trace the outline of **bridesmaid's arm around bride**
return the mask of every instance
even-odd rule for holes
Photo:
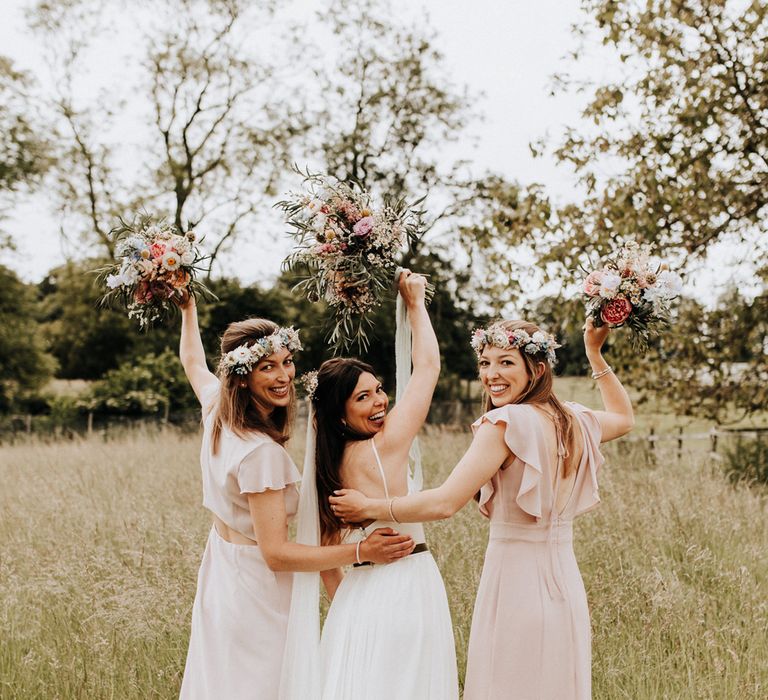
[[[443,484],[435,488],[406,496],[387,499],[371,499],[354,490],[341,488],[329,499],[338,517],[348,522],[355,522],[367,519],[395,519],[399,522],[418,522],[444,519],[450,517],[463,507],[496,473],[513,456],[505,441],[505,427],[503,423],[483,422],[477,429],[470,447]],[[584,325],[584,341],[586,355],[592,369],[592,377],[597,381],[604,409],[593,413],[601,425],[601,442],[615,439],[629,432],[634,424],[634,414],[628,394],[603,357],[601,351],[609,332],[609,326],[595,328],[590,318]],[[480,357],[481,378],[485,391],[490,392],[493,383],[503,379],[483,377],[483,366],[489,362]],[[514,371],[514,362],[507,367],[498,372]],[[515,403],[516,396],[510,396],[507,403]]]

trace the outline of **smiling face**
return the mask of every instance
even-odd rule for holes
[[[528,367],[519,349],[515,348],[504,349],[493,346],[486,345],[481,352],[478,363],[480,380],[494,407],[499,407],[512,403],[521,396],[529,387],[531,380]]]
[[[388,402],[388,398],[377,378],[369,372],[362,372],[353,391],[345,403],[344,419],[348,430],[358,434],[369,435],[379,432],[384,424]]]
[[[293,360],[292,353],[284,347],[274,353],[261,359],[247,377],[247,385],[253,400],[261,410],[268,414],[272,412],[276,407],[288,407],[291,400],[291,388],[296,372]]]

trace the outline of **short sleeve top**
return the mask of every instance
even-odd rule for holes
[[[547,417],[530,404],[512,404],[488,411],[472,425],[473,432],[484,422],[505,425],[504,439],[512,455],[481,489],[479,503],[481,513],[490,518],[492,522],[531,523],[533,518],[540,522],[545,521],[550,517],[554,503],[553,486],[557,464],[552,459],[549,433],[545,432]],[[600,452],[601,429],[598,419],[590,409],[578,403],[565,402],[578,422],[583,441],[583,452],[571,494],[560,519],[570,519],[591,509],[600,502],[597,477],[599,469],[604,460]]]
[[[232,529],[255,541],[256,539],[250,515],[247,494],[275,490],[284,490],[286,513],[289,517],[296,514],[298,506],[298,490],[296,485],[301,479],[300,473],[285,449],[264,433],[254,432],[242,439],[224,426],[221,432],[217,454],[212,454],[212,431],[220,387],[218,382],[213,382],[202,391],[203,433],[201,452],[201,460],[203,491],[203,505]]]

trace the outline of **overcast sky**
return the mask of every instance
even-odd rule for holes
[[[474,160],[478,172],[490,169],[524,182],[542,182],[556,195],[567,197],[574,186],[568,170],[557,168],[550,159],[533,159],[527,144],[549,132],[558,133],[564,125],[577,122],[581,101],[567,96],[548,97],[549,76],[565,67],[561,60],[573,43],[569,27],[581,17],[577,0],[474,0],[470,4],[464,0],[413,1],[399,4],[408,15],[427,11],[438,36],[437,43],[445,55],[446,63],[455,83],[468,85],[473,93],[480,95],[477,109],[484,117],[469,129],[478,138],[475,145],[468,139],[451,149],[451,155]],[[65,252],[58,238],[55,220],[50,214],[42,193],[12,212],[5,226],[15,237],[19,250],[3,259],[15,267],[25,280],[38,281],[47,270],[64,259]],[[0,43],[3,53],[11,57],[19,67],[38,72],[42,65],[38,41],[27,34],[22,11],[28,3],[21,0],[2,0],[3,20],[0,24]],[[269,261],[251,251],[227,267],[245,281],[276,275],[281,253]],[[611,69],[609,60],[592,61],[591,68],[598,80]],[[308,12],[318,4],[309,0],[296,0]],[[95,67],[92,78],[94,87],[99,83],[99,67]],[[106,55],[102,70],[107,72],[110,58]]]
[[[453,81],[480,95],[476,108],[484,117],[468,129],[477,139],[466,139],[448,148],[447,157],[472,160],[477,174],[490,169],[522,183],[543,183],[551,195],[561,200],[577,199],[575,179],[569,169],[555,164],[550,157],[533,159],[528,144],[546,134],[559,135],[565,126],[578,124],[585,97],[576,95],[550,96],[551,74],[575,69],[578,76],[600,83],[619,75],[619,62],[610,51],[594,45],[576,67],[565,57],[576,44],[570,26],[583,20],[578,0],[401,0],[394,0],[404,16],[421,16],[426,11],[437,34],[437,42]],[[52,267],[73,252],[61,243],[55,219],[43,192],[13,210],[3,226],[14,235],[19,251],[2,255],[0,261],[13,266],[25,280],[38,281]],[[0,24],[0,52],[9,56],[21,67],[38,73],[42,65],[38,40],[27,35],[23,15],[26,0],[0,0],[3,20]],[[290,244],[288,237],[277,236],[278,244],[267,255],[258,241],[240,240],[236,253],[225,259],[225,272],[246,282],[267,280],[279,273],[279,265]],[[110,33],[103,43],[104,50],[92,64],[80,88],[85,92],[110,82],[121,58],[132,50],[127,37]],[[717,264],[736,263],[745,251],[727,243],[717,248]],[[319,3],[314,0],[293,0],[293,10],[311,15]],[[707,295],[714,295],[710,274],[702,277]],[[725,286],[732,279],[719,276],[717,283]]]

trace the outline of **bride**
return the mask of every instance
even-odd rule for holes
[[[447,598],[441,575],[426,544],[422,524],[399,525],[399,533],[413,537],[414,552],[395,563],[382,566],[359,560],[339,584],[324,626],[320,647],[321,697],[325,700],[450,700],[458,697],[455,649]],[[388,398],[372,368],[359,360],[336,358],[324,362],[319,371],[312,399],[316,420],[315,467],[321,538],[324,545],[361,541],[376,528],[391,526],[387,520],[368,521],[351,528],[336,517],[327,499],[337,488],[354,488],[372,497],[405,496],[412,490],[408,474],[408,451],[426,417],[440,370],[439,348],[424,302],[426,282],[423,276],[404,271],[398,285],[411,322],[413,337],[413,372],[400,402],[387,414]]]

